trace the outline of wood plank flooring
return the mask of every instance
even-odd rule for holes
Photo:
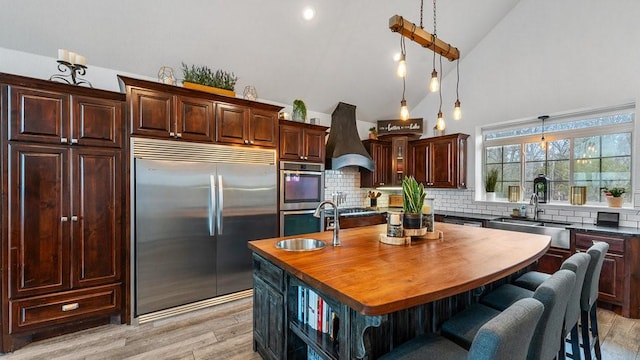
[[[12,353],[1,356],[2,360],[29,360],[122,359],[146,359],[161,360],[165,359],[188,360],[212,359],[221,360],[245,360],[262,359],[259,355],[252,350],[252,299],[248,298],[182,315],[137,326],[117,325],[108,325],[33,343]],[[600,329],[603,360],[640,360],[640,320],[627,319],[605,310],[599,310],[598,315]]]

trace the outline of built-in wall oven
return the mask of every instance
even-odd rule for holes
[[[280,236],[287,236],[322,231],[324,226],[324,216],[317,218],[313,216],[314,211],[324,198],[324,164],[281,161],[280,164],[280,173],[279,184],[280,192],[279,196],[280,214]]]

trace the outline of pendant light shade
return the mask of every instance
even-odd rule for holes
[[[452,116],[453,120],[460,120],[462,117],[462,113],[460,105],[461,105],[459,100],[457,99],[455,103],[453,112]]]
[[[440,131],[444,130],[446,127],[446,125],[442,111],[439,111],[438,113],[438,117],[436,123],[436,129]]]
[[[401,53],[400,58],[398,61],[397,72],[397,76],[402,78],[406,77],[407,72],[406,61],[406,55]]]
[[[400,115],[400,119],[403,120],[408,120],[409,118],[409,111],[405,100],[404,98],[401,102]]]
[[[431,92],[435,92],[439,91],[440,87],[439,81],[438,78],[438,74],[434,67],[431,76],[431,78],[429,86],[429,91]]]

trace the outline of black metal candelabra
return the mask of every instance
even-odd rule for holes
[[[79,64],[73,64],[69,62],[62,60],[57,60],[58,66],[58,70],[63,74],[55,74],[51,76],[49,80],[53,80],[65,82],[68,84],[77,85],[86,85],[90,87],[93,87],[91,83],[88,81],[79,77],[80,76],[84,76],[86,73],[87,66]]]

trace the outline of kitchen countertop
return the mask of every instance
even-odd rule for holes
[[[581,230],[586,231],[594,231],[610,233],[615,234],[627,235],[636,236],[640,236],[640,229],[631,227],[618,227],[600,226],[593,224],[573,224],[566,227],[569,229]]]
[[[550,246],[550,236],[521,233],[517,237],[511,232],[482,228],[475,228],[443,223],[437,228],[444,233],[444,240],[414,240],[411,245],[402,246],[390,245],[379,242],[379,235],[386,233],[386,224],[348,229],[340,231],[341,247],[331,247],[332,232],[311,233],[303,236],[326,241],[327,246],[320,250],[301,252],[284,251],[275,247],[275,243],[283,238],[249,241],[250,249],[304,282],[365,315],[382,315],[452,296],[498,280],[530,265],[543,255]]]
[[[479,220],[492,220],[497,219],[502,217],[502,216],[486,214],[468,213],[461,212],[445,211],[440,211],[436,210],[434,214],[446,217],[453,217],[470,219]]]

